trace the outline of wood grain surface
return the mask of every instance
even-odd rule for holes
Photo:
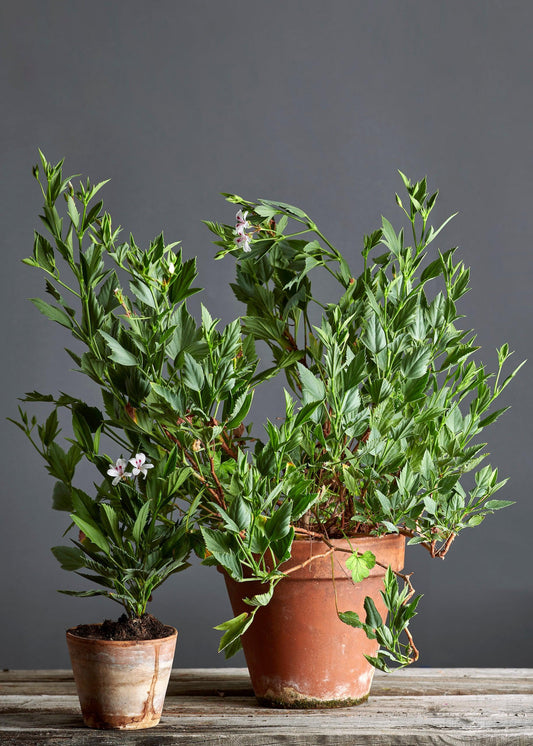
[[[93,731],[83,726],[71,671],[0,671],[0,742],[2,746],[27,745],[38,746],[140,744],[147,746],[174,744],[202,744],[206,746],[270,746],[276,744],[311,746],[324,744],[386,746],[463,746],[467,744],[487,744],[491,746],[533,746],[533,669],[433,669],[415,668],[387,676],[377,671],[369,701],[356,707],[328,710],[286,711],[260,708],[255,701],[246,669],[183,669],[173,670],[161,723],[156,728],[137,732]]]

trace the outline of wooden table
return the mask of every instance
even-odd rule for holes
[[[0,671],[0,745],[5,746],[28,744],[39,746],[141,744],[145,746],[164,746],[168,744],[241,746],[285,744],[312,746],[324,744],[347,745],[395,746],[427,744],[442,746],[481,744],[492,746],[533,745],[533,669],[431,669],[418,668],[387,675],[377,672],[369,701],[356,707],[330,710],[283,711],[260,708],[254,699],[246,669],[186,669],[173,671],[161,723],[157,728],[141,731],[92,731],[83,726],[71,671]]]

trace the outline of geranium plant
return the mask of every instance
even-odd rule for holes
[[[96,197],[105,183],[73,185],[74,177],[63,177],[62,162],[52,166],[41,153],[41,164],[33,169],[45,200],[41,219],[48,234],[35,233],[33,255],[23,261],[44,274],[47,298],[31,299],[40,312],[69,331],[74,339],[75,349],[65,349],[76,369],[96,383],[96,401],[89,403],[68,394],[28,393],[22,401],[47,403],[53,410],[42,423],[21,408],[17,426],[22,429],[45,461],[49,473],[57,480],[53,492],[53,508],[68,512],[79,533],[70,546],[53,548],[64,569],[74,570],[101,588],[70,592],[76,595],[104,595],[122,604],[130,617],[143,614],[151,594],[169,575],[184,568],[192,546],[203,554],[202,541],[194,521],[213,510],[201,501],[204,491],[218,508],[225,508],[224,496],[217,473],[223,474],[225,460],[232,460],[246,435],[242,422],[251,405],[253,383],[257,361],[251,338],[243,340],[238,320],[220,332],[206,309],[202,309],[202,324],[197,324],[187,310],[186,299],[194,293],[195,259],[183,260],[181,252],[159,235],[146,250],[139,247],[131,235],[125,242]],[[91,495],[75,484],[76,467],[84,460],[93,463],[99,476]],[[64,443],[60,425],[65,415],[71,428]]]
[[[249,604],[267,603],[273,588],[283,577],[281,563],[290,553],[293,536],[317,537],[333,552],[332,538],[401,533],[427,550],[432,557],[444,558],[457,534],[480,524],[487,515],[512,503],[491,498],[506,482],[498,480],[498,470],[482,463],[486,456],[480,434],[506,410],[492,407],[519,368],[503,377],[502,368],[511,354],[506,343],[497,352],[496,374],[472,358],[478,349],[472,330],[460,330],[457,303],[469,288],[469,271],[456,256],[456,249],[428,251],[450,218],[437,229],[428,221],[438,195],[428,193],[426,180],[414,183],[401,174],[406,191],[405,204],[395,196],[408,228],[395,229],[384,217],[381,228],[363,238],[361,273],[354,273],[345,255],[335,248],[305,211],[284,203],[267,200],[249,201],[233,194],[225,197],[239,208],[234,226],[207,222],[221,248],[217,256],[233,255],[238,263],[234,294],[245,306],[244,333],[269,345],[276,368],[283,368],[292,393],[286,395],[284,423],[267,422],[265,441],[256,444],[253,469],[260,479],[280,490],[276,511],[270,497],[265,504],[272,515],[267,520],[284,526],[284,547],[269,573],[255,571],[255,577],[269,584],[270,593]],[[419,656],[407,626],[418,603],[408,574],[394,573],[388,567],[383,595],[389,614],[389,627],[368,597],[365,621],[349,610],[338,610],[343,622],[364,629],[369,637],[377,637],[382,649],[371,664],[387,670],[390,660],[403,667]],[[250,533],[245,522],[235,524],[222,516],[222,525],[205,537],[212,553],[234,578],[240,579],[235,567],[241,562],[251,567],[250,550],[258,552],[252,537],[245,548],[241,537]],[[231,653],[255,614],[254,610],[224,624],[224,644]],[[376,561],[373,553],[344,552],[355,583],[366,577]],[[311,278],[323,270],[338,281],[339,295],[328,301],[312,290]],[[295,481],[307,484],[309,501],[304,511],[296,510],[285,486]],[[246,497],[235,492],[233,514],[245,514]],[[470,486],[461,478],[472,473]]]

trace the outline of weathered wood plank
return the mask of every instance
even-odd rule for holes
[[[372,688],[371,696],[461,695],[482,693],[487,695],[520,693],[533,695],[533,669],[417,669],[403,670],[391,675],[376,672]],[[242,668],[222,669],[173,669],[168,691],[169,697],[184,694],[230,694],[251,695],[252,691],[247,670]],[[0,694],[76,694],[71,671],[67,670],[33,671],[0,671]]]
[[[322,711],[293,711],[265,710],[253,705],[246,699],[216,700],[212,698],[169,698],[160,727],[149,731],[125,733],[90,731],[82,727],[75,698],[45,697],[41,698],[5,697],[14,708],[2,707],[0,723],[0,742],[5,746],[13,744],[40,744],[47,746],[62,743],[113,745],[124,742],[143,745],[203,743],[209,746],[220,744],[231,746],[283,744],[343,744],[381,746],[385,744],[398,745],[462,746],[466,744],[519,745],[533,744],[533,697],[521,695],[504,695],[498,698],[466,695],[459,697],[404,697],[401,701],[396,697],[381,697],[356,708]]]
[[[0,742],[4,746],[56,746],[70,744],[78,746],[113,746],[124,743],[145,746],[189,745],[216,746],[271,746],[275,744],[355,746],[461,746],[467,744],[487,744],[491,746],[531,746],[533,742],[533,671],[525,669],[417,669],[399,672],[393,677],[376,674],[372,698],[366,703],[354,708],[300,711],[270,710],[258,707],[251,690],[246,669],[178,669],[173,672],[161,724],[155,729],[136,732],[92,731],[83,727],[71,674],[67,671],[3,671],[0,675]]]

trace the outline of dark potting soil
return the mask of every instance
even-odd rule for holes
[[[72,629],[71,633],[81,637],[115,641],[153,640],[170,636],[174,633],[173,628],[165,625],[149,613],[145,613],[142,617],[130,618],[124,613],[117,621],[106,620],[101,624],[80,625]]]

